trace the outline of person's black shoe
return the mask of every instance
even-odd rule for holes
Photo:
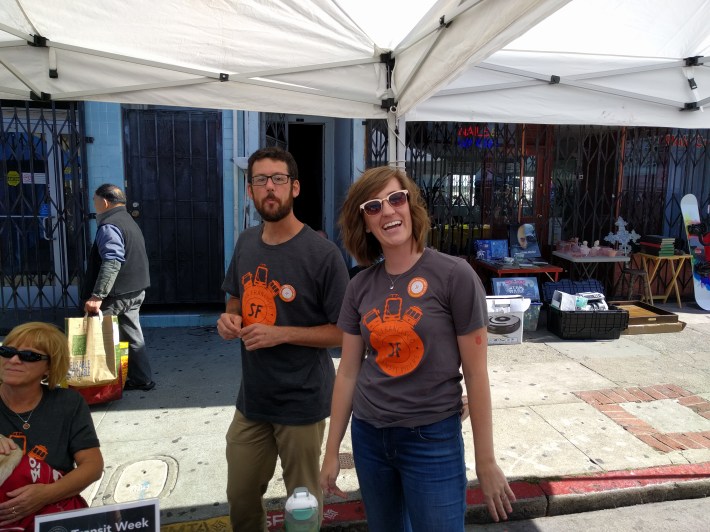
[[[128,391],[129,390],[135,390],[150,391],[155,387],[156,383],[153,381],[146,383],[137,383],[129,379],[128,379],[124,386],[124,390]]]

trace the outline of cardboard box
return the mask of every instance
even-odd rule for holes
[[[509,256],[508,240],[496,239],[477,239],[474,243],[476,254],[476,258],[482,260],[493,260]]]
[[[583,297],[556,290],[555,289],[550,304],[551,307],[562,311],[574,311],[584,307],[587,303],[587,299]]]
[[[529,307],[531,302],[529,298],[525,298],[521,296],[487,296],[486,299],[488,315],[488,345],[505,345],[518,344],[522,343],[523,335],[524,313]]]

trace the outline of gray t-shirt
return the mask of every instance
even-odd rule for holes
[[[344,260],[337,246],[321,236],[307,226],[289,241],[278,245],[266,245],[261,238],[263,226],[246,229],[240,236],[222,287],[225,292],[241,299],[243,326],[253,323],[305,327],[336,323],[349,277]],[[335,372],[333,362],[326,349],[283,344],[269,348],[247,351],[242,344],[242,381],[237,400],[237,407],[247,419],[290,425],[312,424],[329,416]]]
[[[74,468],[74,454],[79,451],[100,446],[89,409],[83,397],[74,390],[58,388],[51,390],[43,386],[43,396],[36,408],[31,412],[21,413],[22,417],[28,420],[30,427],[23,430],[23,421],[0,400],[0,434],[10,438],[27,454],[37,447],[42,450],[36,454],[44,456],[44,462],[65,474]]]
[[[477,275],[465,260],[427,248],[414,266],[400,276],[387,276],[384,263],[375,265],[356,275],[348,286],[337,325],[346,333],[362,336],[367,348],[358,377],[353,399],[353,415],[378,428],[393,426],[413,427],[437,422],[459,411],[461,407],[461,360],[456,337],[485,326],[487,314],[484,289]],[[393,279],[395,284],[394,289],[389,288]]]

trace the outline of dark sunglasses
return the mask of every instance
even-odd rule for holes
[[[49,361],[52,358],[48,355],[41,354],[30,350],[18,350],[14,348],[6,346],[0,346],[0,356],[4,358],[9,359],[17,355],[20,360],[24,362],[37,362],[43,360]]]
[[[384,200],[386,201],[394,208],[403,206],[407,202],[408,190],[400,190],[391,193],[384,198],[380,199],[379,198],[366,201],[360,205],[360,210],[364,211],[367,215],[374,216],[380,214]]]

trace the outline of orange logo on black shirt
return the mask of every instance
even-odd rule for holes
[[[263,263],[257,267],[255,275],[249,272],[243,275],[241,280],[244,288],[242,299],[242,325],[246,326],[255,323],[260,323],[268,325],[274,325],[277,317],[277,308],[274,298],[280,294],[283,301],[288,302],[295,300],[295,289],[289,285],[282,286],[277,280],[268,281],[268,268]]]
[[[364,315],[362,319],[363,324],[371,331],[370,343],[377,354],[375,363],[387,374],[394,377],[408,374],[418,366],[422,359],[424,351],[422,340],[413,329],[422,317],[422,309],[416,306],[409,307],[402,316],[402,298],[397,294],[391,294],[385,301],[384,315],[381,316],[379,309],[373,309]]]

